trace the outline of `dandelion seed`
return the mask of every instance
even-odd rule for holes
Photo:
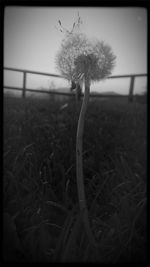
[[[38,210],[37,211],[38,216],[39,215],[41,211],[41,210],[40,206]]]
[[[68,103],[66,103],[60,107],[60,110],[62,110],[68,107]]]

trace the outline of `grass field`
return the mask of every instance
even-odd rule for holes
[[[62,108],[64,103],[43,100],[7,98],[4,101],[4,108],[3,183],[4,245],[4,257],[10,261],[53,262],[102,262],[106,263],[129,262],[144,262],[146,258],[146,185],[147,179],[146,174],[147,120],[146,105],[142,104],[122,102],[117,100],[101,101],[90,101],[86,116],[83,147],[84,175],[87,202],[92,230],[99,246],[94,248],[89,244],[80,218],[77,195],[76,177],[75,146],[77,124],[81,103],[76,106],[74,101],[70,100],[67,107]]]

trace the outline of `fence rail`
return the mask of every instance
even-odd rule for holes
[[[4,67],[4,70],[7,70],[19,72],[23,73],[23,87],[17,87],[7,86],[3,85],[4,89],[8,89],[22,91],[22,97],[25,98],[26,94],[26,92],[41,93],[52,94],[68,96],[72,96],[72,93],[62,92],[51,91],[45,90],[38,90],[34,89],[26,88],[27,74],[34,74],[38,75],[49,76],[66,79],[66,78],[60,75],[52,74],[43,72],[39,72],[22,69],[12,68],[8,67]],[[117,75],[108,77],[107,79],[120,78],[130,78],[130,82],[129,93],[128,95],[123,95],[116,94],[112,95],[106,94],[90,94],[90,97],[126,97],[128,96],[128,99],[131,103],[133,100],[134,84],[136,76],[137,77],[143,77],[148,75],[146,74],[131,74],[127,75]],[[82,95],[83,97],[83,94]]]

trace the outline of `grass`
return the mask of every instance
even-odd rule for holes
[[[80,218],[77,196],[75,157],[75,145],[77,124],[81,103],[77,107],[73,100],[69,100],[67,108],[61,109],[63,103],[48,100],[7,98],[4,101],[4,112],[3,181],[3,206],[5,235],[4,236],[5,243],[4,250],[7,260],[12,261],[47,262],[98,262],[102,263],[133,262],[144,262],[146,258],[146,178],[146,105],[135,103],[131,104],[115,100],[103,101],[91,101],[88,106],[86,117],[83,146],[84,170],[84,177],[87,202],[92,230],[98,243],[98,247],[92,247],[89,243]]]

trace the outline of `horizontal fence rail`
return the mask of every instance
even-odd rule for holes
[[[51,76],[61,78],[65,78],[63,76],[54,74],[40,72],[32,71],[23,69],[19,69],[15,68],[4,67],[4,70],[9,70],[18,72],[29,73],[34,74],[47,76]]]
[[[4,70],[7,70],[19,72],[23,73],[23,87],[20,88],[20,87],[7,86],[3,85],[4,89],[8,89],[22,91],[22,97],[25,98],[26,92],[41,93],[52,94],[66,96],[71,96],[74,94],[70,93],[64,92],[59,92],[52,90],[51,91],[45,90],[39,90],[27,88],[26,87],[27,74],[34,74],[39,75],[48,76],[66,79],[65,77],[60,75],[47,73],[43,72],[39,72],[22,69],[12,68],[8,67],[4,67]],[[129,102],[132,102],[133,100],[133,95],[135,78],[138,77],[143,77],[148,75],[146,74],[130,74],[128,75],[118,75],[107,77],[107,79],[120,78],[130,78],[130,82],[129,93],[128,95],[115,94],[114,95],[104,94],[90,94],[90,97],[126,97],[128,96]],[[83,96],[83,94],[80,95]]]

